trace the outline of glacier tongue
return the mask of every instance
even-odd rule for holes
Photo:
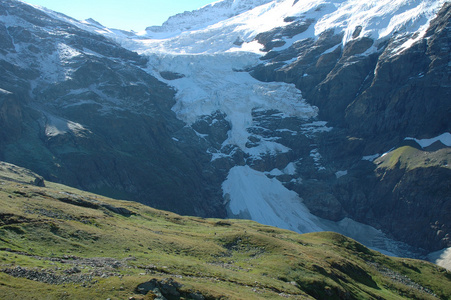
[[[428,260],[451,271],[451,248],[444,248],[446,249],[432,253],[431,252],[428,256]]]
[[[223,184],[224,198],[229,200],[228,209],[231,217],[242,217],[251,219],[263,224],[269,225],[304,233],[319,231],[325,230],[317,224],[320,223],[318,218],[311,214],[297,194],[284,187],[281,182],[274,178],[270,179],[264,173],[256,171],[247,166],[236,166],[230,170],[227,180]]]
[[[250,219],[263,224],[290,230],[300,233],[305,233],[323,231],[334,231],[352,238],[373,249],[392,256],[406,256],[411,257],[415,255],[406,244],[392,240],[379,230],[348,218],[335,222],[320,218],[312,214],[303,203],[301,198],[293,191],[288,190],[281,182],[274,178],[268,178],[265,173],[254,170],[248,166],[235,166],[230,171],[226,181],[222,185],[224,197],[230,218]]]

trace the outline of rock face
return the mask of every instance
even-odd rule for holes
[[[272,39],[262,40],[268,53],[262,58],[263,63],[252,69],[251,74],[262,81],[282,81],[296,84],[308,101],[319,107],[320,117],[335,127],[334,131],[322,135],[318,141],[323,164],[328,169],[347,170],[346,176],[331,180],[315,178],[308,188],[294,187],[312,212],[329,219],[340,219],[345,215],[388,232],[395,238],[429,250],[450,247],[451,204],[450,168],[448,164],[450,157],[449,145],[439,144],[435,147],[423,149],[416,144],[417,152],[405,159],[421,160],[413,166],[399,163],[389,167],[383,166],[383,158],[371,162],[382,153],[401,148],[406,137],[430,138],[451,131],[451,91],[450,87],[451,71],[450,61],[451,33],[451,4],[446,2],[430,25],[424,37],[405,50],[400,46],[414,36],[396,36],[382,43],[367,37],[360,37],[361,26],[356,27],[351,40],[343,48],[340,42],[344,36],[325,31],[317,40],[309,39],[303,40],[282,51],[271,50]],[[361,55],[374,46],[379,49],[367,55]],[[378,153],[375,157],[366,161],[361,157],[369,157]],[[295,61],[288,64],[284,61],[297,57]],[[430,164],[431,156],[435,162]]]
[[[43,12],[17,1],[0,1],[0,34],[1,38],[0,61],[0,155],[1,159],[29,168],[41,174],[47,179],[115,197],[139,201],[143,203],[185,214],[224,217],[224,209],[219,205],[222,201],[221,194],[204,188],[218,179],[204,174],[209,170],[209,156],[197,145],[177,143],[172,138],[177,135],[190,136],[196,134],[177,119],[171,108],[174,103],[174,90],[141,70],[147,65],[147,59],[138,55],[99,35],[93,34],[54,18]]]

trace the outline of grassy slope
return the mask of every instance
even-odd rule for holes
[[[12,165],[0,164],[0,271],[0,299],[127,299],[132,296],[138,299],[152,299],[150,292],[147,296],[137,294],[136,286],[152,279],[172,278],[182,285],[181,292],[199,292],[208,299],[270,299],[284,296],[296,299],[382,299],[451,299],[451,274],[441,268],[426,262],[404,259],[390,258],[368,249],[354,241],[334,233],[317,233],[301,235],[292,232],[241,220],[220,220],[186,217],[150,208],[134,202],[118,201],[48,182],[44,188],[27,184],[34,179],[33,174]],[[9,271],[18,267],[42,274],[52,274],[66,282],[52,284],[8,275]],[[124,208],[133,213],[129,216],[125,210],[120,214],[113,208]]]
[[[409,171],[419,168],[438,167],[451,169],[451,165],[447,164],[451,157],[451,148],[444,148],[434,151],[425,151],[409,146],[402,146],[375,160],[379,168],[393,169],[397,168]]]

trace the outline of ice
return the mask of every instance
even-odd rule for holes
[[[285,174],[280,170],[276,168],[277,169],[273,169],[272,171],[266,173],[272,176],[280,176]]]
[[[334,231],[352,238],[373,249],[392,256],[409,256],[414,255],[403,250],[405,244],[391,240],[382,232],[370,226],[360,223],[348,218],[335,222],[317,217],[311,213],[303,203],[301,198],[294,192],[289,190],[275,178],[268,178],[265,173],[254,170],[248,166],[237,166],[231,169],[226,180],[222,186],[224,197],[227,201],[228,217],[233,218],[250,219],[263,224],[290,230],[301,233],[324,231]]]
[[[253,110],[278,110],[283,117],[297,117],[308,120],[317,116],[318,109],[306,103],[303,99],[301,93],[293,84],[279,83],[274,82],[270,83],[261,82],[255,79],[246,72],[236,72],[258,63],[258,56],[253,53],[223,53],[221,54],[195,55],[183,54],[149,54],[150,59],[148,71],[159,77],[158,70],[164,70],[185,75],[184,77],[176,80],[165,81],[177,90],[176,98],[177,102],[172,109],[180,119],[191,125],[201,116],[210,115],[219,110],[226,114],[226,120],[231,124],[231,129],[228,134],[228,138],[222,146],[233,145],[238,146],[242,151],[252,156],[258,156],[265,152],[273,154],[287,152],[289,148],[279,143],[274,139],[260,137],[261,142],[255,147],[246,147],[250,134],[248,129],[256,125],[252,115]]]
[[[284,174],[291,175],[295,175],[297,170],[296,164],[292,162],[288,164],[283,171]]]
[[[319,223],[316,217],[310,213],[296,193],[285,188],[280,181],[274,178],[270,179],[264,173],[256,171],[247,166],[236,166],[230,170],[227,180],[222,185],[225,199],[231,199],[227,206],[230,213],[229,217],[238,216],[244,216],[260,223],[303,233],[318,231],[322,231],[321,227],[317,225]]]
[[[66,120],[53,116],[48,115],[46,116],[45,133],[46,137],[54,137],[59,135],[63,135],[67,133],[72,133],[78,135],[83,132],[89,131],[80,124],[67,120]]]
[[[451,271],[451,248],[445,248],[445,249],[432,253],[428,255],[428,260],[450,271]]]
[[[342,171],[337,171],[335,174],[337,179],[347,175],[348,173],[348,171],[346,170]]]
[[[362,157],[362,160],[364,160],[372,162],[377,158],[382,155],[378,154],[373,154],[375,155],[371,155]]]
[[[58,54],[61,61],[61,62],[65,62],[69,61],[69,60],[81,55],[81,53],[77,50],[63,43],[59,43],[58,46]]]
[[[352,0],[346,1],[336,1],[337,7],[335,11],[327,13],[320,19],[316,25],[316,35],[328,29],[333,29],[344,31],[345,35],[343,41],[343,45],[350,41],[357,26],[362,26],[362,31],[360,35],[370,37],[376,40],[388,38],[395,32],[402,33],[413,33],[422,30],[428,25],[430,20],[434,17],[438,10],[447,1],[423,0],[372,0],[368,1]],[[330,3],[328,0],[323,2]],[[330,5],[326,6],[330,9]],[[420,38],[424,35],[420,34]],[[406,43],[405,47],[409,46]]]
[[[327,122],[323,121],[316,121],[314,122],[309,123],[301,125],[301,132],[308,137],[314,137],[316,134],[326,132],[330,132],[333,128],[327,126]]]
[[[321,164],[322,157],[321,154],[320,154],[318,149],[312,149],[310,152],[310,156],[314,161],[314,163],[318,171],[320,171],[325,170],[325,166],[324,168]]]
[[[439,141],[446,146],[451,147],[451,133],[446,132],[436,137],[428,139],[419,139],[408,137],[404,139],[407,140],[412,140],[416,142],[423,148],[425,148],[429,146],[438,141]]]

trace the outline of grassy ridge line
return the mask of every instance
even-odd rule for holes
[[[451,148],[444,148],[433,151],[424,151],[412,146],[406,145],[395,149],[376,159],[375,162],[378,166],[379,169],[393,169],[397,168],[409,171],[419,168],[424,168],[437,167],[451,169],[451,166],[447,163],[451,157]]]
[[[194,295],[208,299],[270,299],[284,297],[295,299],[451,299],[451,275],[443,269],[429,263],[415,260],[390,258],[368,249],[357,242],[335,233],[315,233],[302,235],[244,220],[220,220],[185,217],[155,209],[133,202],[115,200],[49,182],[43,187],[31,185],[37,175],[21,168],[0,163],[0,271],[0,299],[129,299],[151,299],[158,291],[141,295],[138,286],[153,279],[163,282],[166,277],[177,282],[176,288],[179,298]]]

